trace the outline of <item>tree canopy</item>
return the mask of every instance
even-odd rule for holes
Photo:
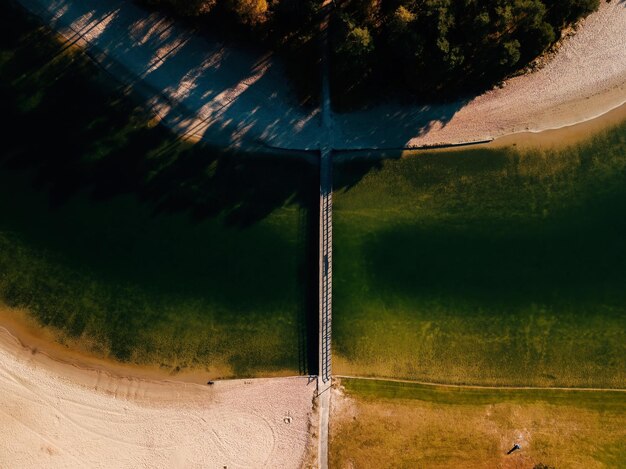
[[[558,40],[563,29],[598,8],[600,0],[346,0],[340,4],[341,13],[333,25],[334,76],[336,96],[349,104],[367,89],[370,96],[373,87],[377,90],[395,88],[422,98],[440,99],[477,91],[489,87],[528,64]],[[345,46],[356,28],[366,30],[371,38],[368,61],[364,64],[362,52],[358,51],[351,55],[352,49]]]
[[[445,98],[486,88],[527,65],[558,40],[565,28],[598,8],[600,0],[336,0],[331,23],[331,57],[333,93],[340,103],[355,104],[364,96],[397,90],[416,96],[436,99]],[[323,16],[321,0],[143,0],[151,4],[166,6],[181,15],[198,17],[203,21],[218,23],[232,32],[264,41],[272,47],[285,51],[293,69],[301,68],[298,81],[302,85],[312,81],[313,65],[319,63],[320,48],[313,44],[318,37]]]

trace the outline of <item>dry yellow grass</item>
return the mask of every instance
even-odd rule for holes
[[[330,460],[332,468],[532,468],[542,464],[556,468],[603,468],[626,467],[626,393],[571,393],[540,391],[449,390],[397,384],[401,392],[388,392],[395,384],[384,383],[381,388],[377,383],[354,380],[342,380],[346,387],[334,390],[331,424]],[[523,448],[510,455],[505,454],[516,442]]]

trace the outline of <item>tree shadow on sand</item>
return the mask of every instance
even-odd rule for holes
[[[311,190],[311,176],[316,174],[317,157],[314,153],[290,152],[283,156],[265,154],[262,147],[254,154],[212,147],[204,143],[193,143],[182,139],[163,127],[151,121],[151,115],[121,93],[121,88],[113,85],[104,73],[91,80],[86,78],[94,73],[96,67],[83,56],[76,54],[57,54],[59,47],[51,43],[48,48],[42,47],[33,48],[36,42],[31,40],[15,50],[10,60],[1,65],[6,78],[0,91],[8,114],[4,152],[1,157],[3,164],[9,167],[34,170],[37,186],[50,192],[52,205],[60,205],[78,192],[90,192],[95,199],[104,199],[123,194],[134,194],[154,207],[155,213],[189,211],[196,220],[223,214],[228,225],[245,227],[264,219],[275,209],[286,204],[308,205],[317,193]]]
[[[95,58],[98,65],[132,88],[158,112],[167,125],[178,133],[203,137],[221,147],[236,144],[253,145],[261,140],[275,147],[292,148],[317,148],[318,124],[315,110],[298,104],[312,100],[306,96],[299,96],[286,80],[284,65],[269,51],[256,47],[238,48],[206,26],[202,31],[175,21],[160,13],[145,11],[136,5],[126,2],[95,0],[88,5],[67,1],[59,2],[55,7],[41,12],[42,17],[56,28],[69,33],[70,43],[76,42]],[[308,59],[306,80],[318,88],[319,78],[318,62]],[[317,43],[317,38],[313,37],[292,53],[308,57]]]

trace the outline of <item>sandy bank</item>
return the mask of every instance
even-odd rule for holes
[[[356,113],[337,115],[336,119],[341,133],[337,141],[349,148],[368,147],[389,148],[461,143],[488,140],[511,134],[561,128],[596,118],[626,103],[626,2],[602,3],[600,10],[583,21],[577,33],[564,41],[558,53],[541,70],[508,80],[504,86],[469,100],[445,105],[403,106],[391,104]]]
[[[59,361],[25,346],[4,328],[0,326],[0,394],[4,397],[0,412],[0,467],[24,468],[37,467],[73,468],[78,467],[216,467],[220,468],[267,467],[300,468],[309,443],[309,426],[315,382],[308,383],[307,378],[285,378],[221,381],[211,386],[180,382],[116,376],[103,369],[88,369]]]
[[[71,41],[85,47],[99,64],[122,81],[134,85],[166,125],[189,138],[202,139],[224,146],[254,147],[260,145],[290,149],[312,149],[320,146],[320,112],[298,107],[281,66],[273,57],[249,51],[244,51],[198,35],[155,13],[149,13],[128,2],[117,0],[94,0],[87,2],[72,0],[20,0],[20,2]],[[444,105],[405,105],[391,103],[359,112],[333,115],[333,145],[335,149],[400,148],[482,141],[522,132],[533,132],[564,127],[595,118],[626,102],[626,1],[614,1],[601,4],[600,10],[583,21],[578,32],[564,41],[558,53],[539,71],[508,80],[503,88],[495,89],[475,98]]]

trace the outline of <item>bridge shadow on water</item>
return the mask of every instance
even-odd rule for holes
[[[300,301],[298,319],[299,361],[299,374],[317,375],[319,370],[318,356],[319,342],[319,230],[319,212],[318,197],[314,198],[306,211],[301,211],[299,238],[299,249],[304,252],[305,260],[301,265],[298,274],[298,283],[300,287]]]

